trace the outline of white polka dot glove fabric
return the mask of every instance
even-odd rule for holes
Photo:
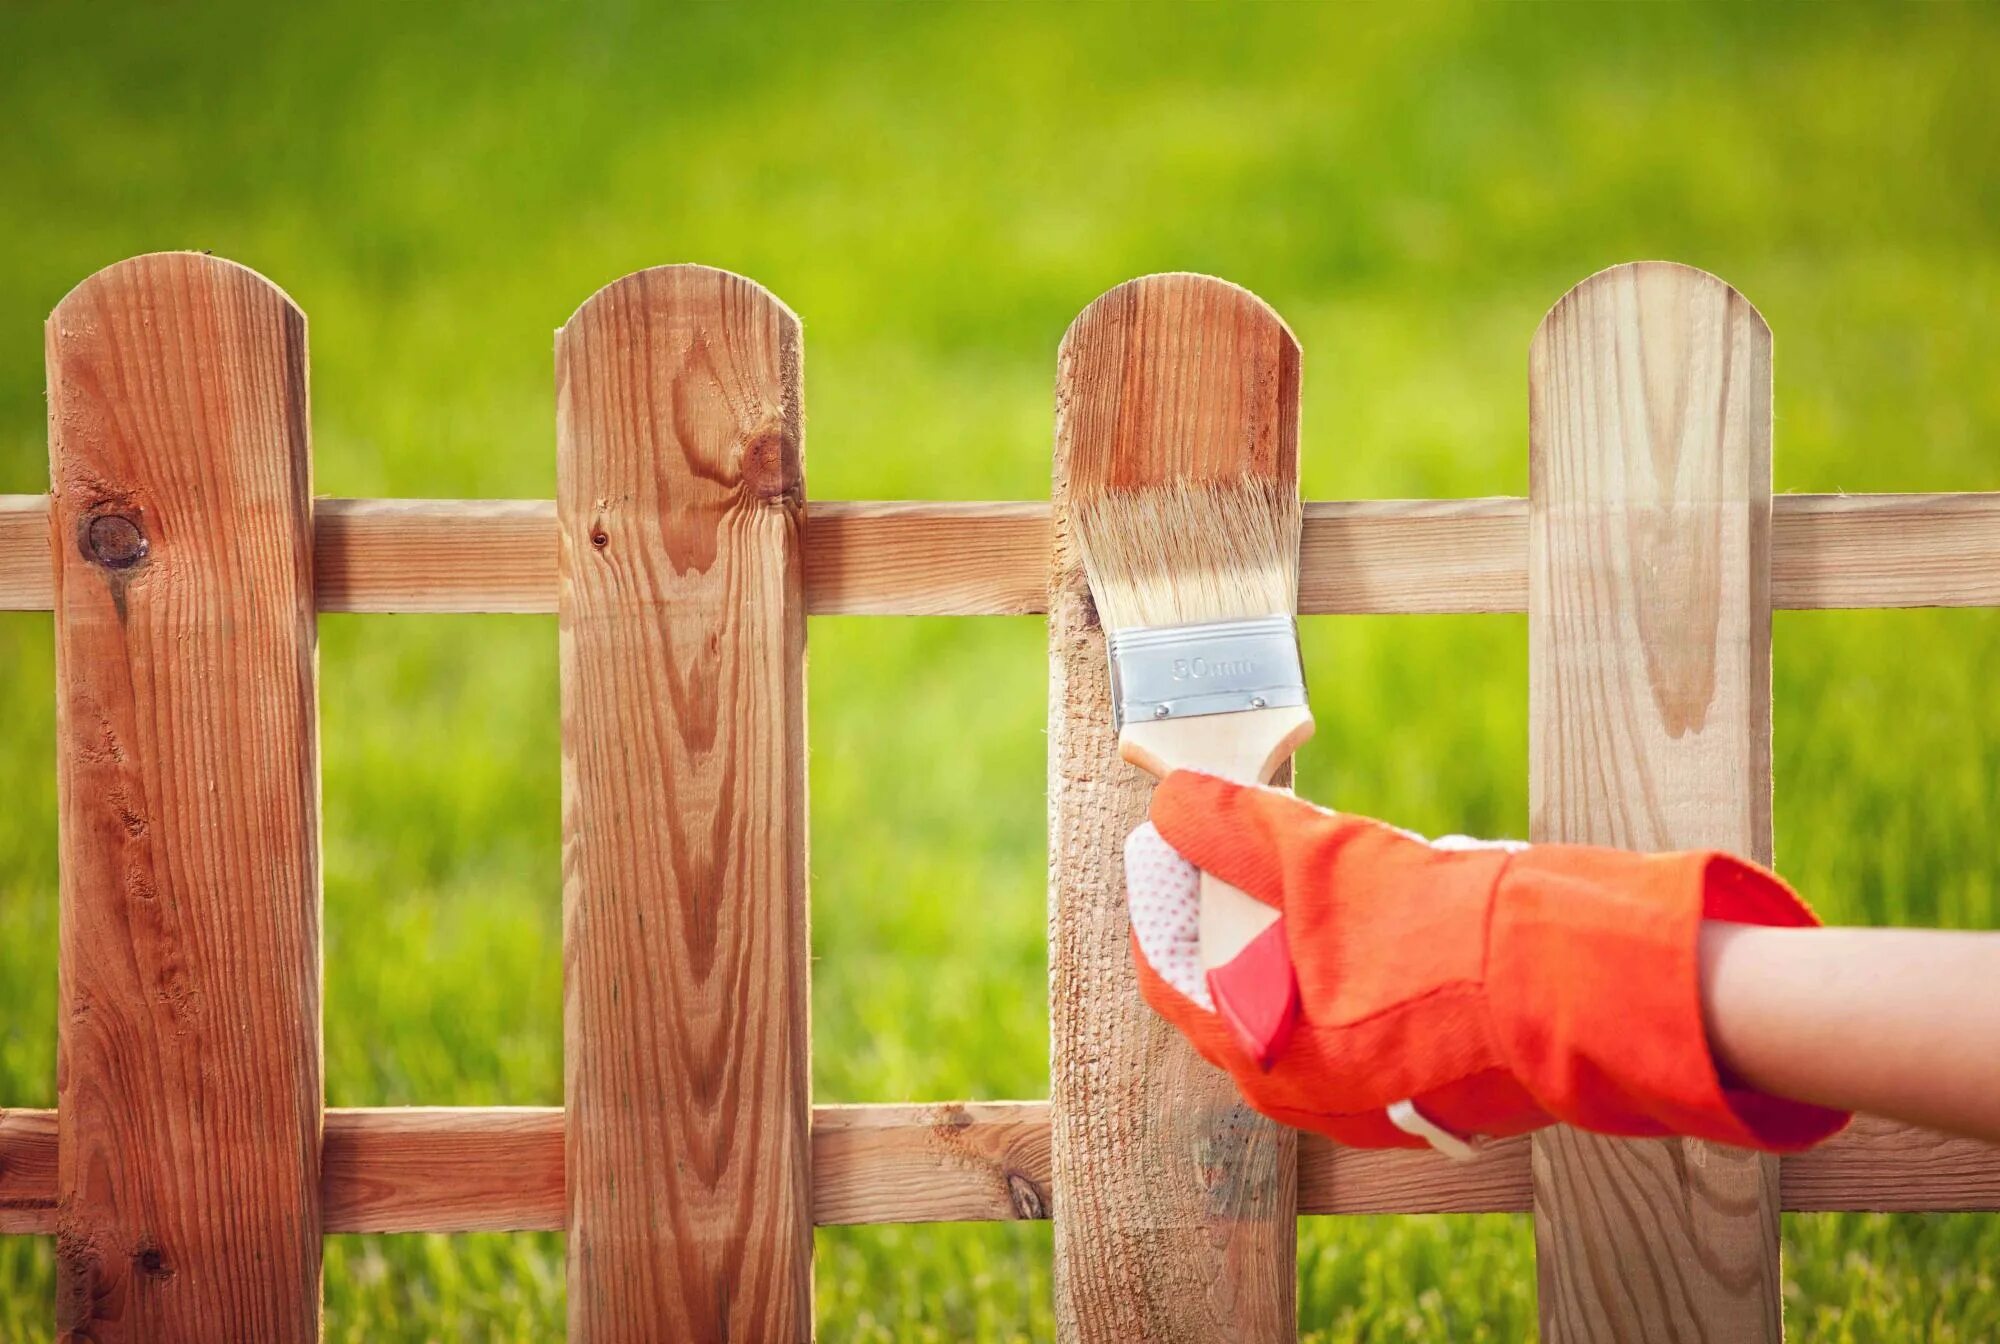
[[[1150,821],[1131,832],[1124,847],[1129,917],[1142,955],[1165,982],[1206,1011],[1215,1011],[1201,963],[1199,941],[1199,870],[1171,847]]]

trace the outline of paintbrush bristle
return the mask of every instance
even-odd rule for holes
[[[1080,505],[1074,519],[1076,539],[1103,626],[1114,629],[1192,624],[1296,612],[1301,511],[1296,489],[1288,482],[1246,478],[1237,481],[1155,485],[1107,492]]]

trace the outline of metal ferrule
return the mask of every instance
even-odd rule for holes
[[[1115,723],[1120,728],[1130,721],[1204,716],[1281,706],[1298,706],[1307,703],[1295,616],[1281,614],[1242,620],[1178,626],[1113,629],[1107,635]]]

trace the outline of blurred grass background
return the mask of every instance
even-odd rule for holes
[[[1257,289],[1291,321],[1306,348],[1306,488],[1311,497],[1442,496],[1525,491],[1525,344],[1542,311],[1574,281],[1615,261],[1662,256],[1712,269],[1747,292],[1777,332],[1778,487],[1813,490],[2000,489],[2000,12],[1991,7],[760,7],[11,4],[0,24],[0,491],[46,487],[40,320],[76,279],[137,251],[207,247],[266,272],[310,314],[318,489],[339,495],[550,496],[553,486],[550,332],[597,286],[645,264],[698,259],[759,278],[807,320],[808,490],[819,498],[1031,498],[1046,495],[1054,345],[1071,316],[1103,288],[1152,269],[1210,270]],[[559,1102],[561,1072],[555,628],[550,618],[346,617],[322,622],[328,1091],[331,1104]],[[811,626],[814,1085],[822,1101],[1044,1096],[1043,630],[1038,620],[819,620]],[[1993,782],[2000,765],[2000,613],[1783,614],[1777,628],[1778,859],[1835,920],[2000,925]],[[1313,619],[1306,636],[1322,730],[1301,766],[1308,793],[1424,829],[1520,834],[1525,825],[1525,640],[1520,618]],[[1307,1219],[1301,1239],[1302,1322],[1311,1340],[1518,1340],[1533,1331],[1532,1237],[1525,1218]],[[0,1105],[52,1105],[56,875],[49,619],[0,614]],[[1786,1298],[1797,1338],[1840,1341],[1990,1339],[2000,1327],[2000,1218],[1789,1217]],[[1051,1335],[1046,1227],[828,1230],[817,1240],[820,1331],[835,1340],[1039,1340]],[[326,1290],[330,1340],[550,1339],[563,1328],[559,1237],[333,1237]],[[0,1339],[46,1339],[53,1279],[45,1240],[0,1238]]]

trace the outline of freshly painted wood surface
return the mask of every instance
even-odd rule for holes
[[[807,1340],[812,1332],[806,919],[800,332],[795,316],[754,282],[708,268],[677,265],[628,275],[587,300],[557,336],[558,490],[563,767],[569,1334],[577,1344],[649,1340]]]
[[[1771,377],[1769,329],[1747,301],[1715,277],[1680,265],[1645,263],[1609,269],[1575,287],[1545,318],[1530,348],[1530,837],[1647,850],[1716,847],[1768,862],[1771,849],[1770,667]],[[1534,1136],[1535,1221],[1543,1340],[1752,1340],[1782,1337],[1777,1160],[1693,1141],[1623,1142],[1560,1127]]]
[[[1205,1064],[1139,997],[1132,966],[1122,872],[1123,838],[1143,817],[1152,781],[1119,758],[1107,681],[1104,640],[1069,530],[1071,512],[1110,486],[1255,475],[1297,480],[1298,346],[1278,316],[1247,291],[1211,278],[1170,274],[1128,282],[1099,298],[1072,325],[1061,346],[1057,384],[1050,699],[1052,1133],[1056,1313],[1059,1336],[1066,1341],[1292,1340],[1295,1327],[1296,1135],[1249,1111],[1224,1075]]]
[[[58,1046],[57,1326],[63,1337],[99,1341],[317,1340],[320,1327],[320,899],[315,629],[305,318],[275,286],[234,263],[196,254],[155,254],[100,270],[65,297],[47,322],[55,612],[61,865]]]
[[[809,614],[902,615],[1031,615],[1046,610],[1049,508],[1038,502],[813,502],[805,534],[806,595]],[[556,605],[556,522],[551,500],[324,499],[317,501],[318,607],[335,612],[554,612]],[[1778,496],[1774,501],[1772,605],[1784,609],[2000,605],[2000,493]],[[1458,614],[1525,611],[1527,592],[1527,501],[1518,497],[1452,500],[1325,501],[1305,504],[1300,603],[1306,614]],[[0,610],[42,610],[50,606],[46,495],[0,495]]]

